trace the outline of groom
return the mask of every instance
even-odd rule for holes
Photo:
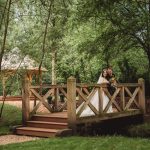
[[[115,91],[116,89],[116,87],[114,86],[116,82],[115,75],[113,72],[112,67],[110,66],[108,67],[107,68],[107,74],[106,78],[109,82],[108,90],[112,96]]]

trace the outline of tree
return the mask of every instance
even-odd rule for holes
[[[139,0],[132,0],[134,1],[127,0],[123,0],[121,1],[117,0],[113,1],[105,0],[99,0],[93,1],[89,0],[91,1],[81,2],[81,0],[79,4],[80,9],[79,10],[83,12],[81,17],[85,16],[86,20],[90,18],[94,18],[95,16],[96,20],[97,20],[101,19],[106,21],[108,25],[105,31],[100,37],[102,38],[100,38],[103,42],[104,46],[104,50],[105,50],[109,47],[110,48],[117,48],[120,50],[127,50],[134,47],[143,49],[147,55],[147,56],[149,63],[149,67],[150,65],[150,1],[148,0],[141,1]]]
[[[1,41],[2,45],[1,43],[0,56],[0,73],[1,71],[1,66],[2,60],[3,54],[4,56],[6,42],[8,29],[9,21],[10,17],[9,19],[10,13],[11,3],[12,1],[11,0],[7,0],[4,4],[2,11],[2,15],[0,16],[1,20],[0,25],[0,31],[1,31],[3,26],[4,26],[4,30],[2,36],[3,34],[2,43]]]

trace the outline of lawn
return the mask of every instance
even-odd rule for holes
[[[119,136],[108,136],[102,137],[104,136],[100,137],[76,137],[58,138],[49,138],[40,140],[21,143],[15,144],[2,145],[0,146],[0,150],[16,150],[14,149],[21,150],[149,150],[150,148],[150,139],[132,138],[123,137]]]
[[[44,138],[39,140],[21,143],[4,145],[0,145],[0,150],[16,150],[14,149],[21,150],[57,150],[55,149],[62,150],[80,150],[78,149],[85,150],[149,150],[150,148],[150,139],[146,138],[135,138],[119,136],[99,136],[93,137],[87,136],[89,137],[77,137],[57,138]],[[21,124],[21,110],[14,106],[6,105],[5,105],[2,119],[0,123],[0,135],[2,135],[11,133],[9,130],[10,126]],[[128,130],[134,135],[132,136],[137,136],[141,134],[144,137],[142,133],[146,132],[146,135],[150,133],[150,124],[145,123],[145,124],[135,126],[131,126]]]
[[[8,134],[10,133],[9,128],[14,125],[18,125],[21,124],[21,116],[22,118],[21,113],[21,109],[17,108],[17,107],[5,104],[4,106],[3,115],[2,113],[2,118],[0,120],[0,135]],[[0,109],[2,105],[0,103]]]

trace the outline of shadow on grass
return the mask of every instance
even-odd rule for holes
[[[150,123],[144,123],[143,120],[143,116],[141,115],[139,115],[135,117],[126,117],[118,119],[108,120],[100,122],[102,123],[97,123],[86,125],[86,128],[84,128],[84,125],[80,125],[80,127],[78,129],[78,133],[80,133],[80,136],[94,136],[111,135],[118,135],[132,137],[141,137],[146,138],[150,137]]]

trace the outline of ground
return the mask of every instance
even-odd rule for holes
[[[0,145],[4,145],[12,143],[18,143],[27,141],[31,141],[36,140],[41,138],[35,137],[26,136],[12,135],[2,135],[4,136],[0,136]]]

